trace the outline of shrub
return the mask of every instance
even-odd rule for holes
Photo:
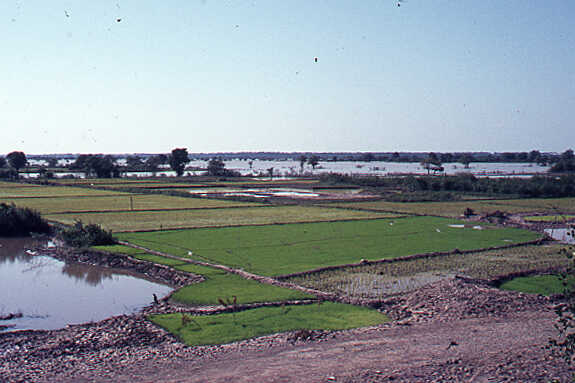
[[[52,230],[49,225],[40,215],[37,211],[27,208],[23,208],[17,207],[13,204],[9,205],[2,203],[0,205],[0,236],[6,236],[8,237],[29,235],[33,233],[48,233]]]
[[[116,243],[116,239],[112,236],[112,232],[102,229],[100,225],[96,224],[91,224],[85,225],[80,221],[76,221],[72,227],[61,228],[57,236],[67,244],[74,247],[80,247],[99,246],[112,245]]]

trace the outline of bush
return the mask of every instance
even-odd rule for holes
[[[58,234],[59,238],[64,241],[67,245],[75,247],[82,247],[99,246],[112,245],[116,243],[116,239],[112,235],[111,231],[106,231],[96,224],[92,224],[84,225],[81,221],[77,221],[72,227],[67,227],[60,230]]]
[[[519,196],[524,197],[541,197],[550,198],[575,197],[575,175],[565,174],[558,177],[542,175],[525,178],[478,178],[470,174],[464,174],[449,176],[419,176],[397,177],[369,177],[350,175],[327,174],[320,177],[322,181],[334,184],[343,184],[377,188],[389,188],[403,191],[405,193],[440,193],[436,195],[428,194],[428,198],[441,196],[442,200],[447,200],[447,192],[454,192],[480,194]]]
[[[8,237],[19,236],[26,236],[35,233],[48,233],[52,230],[49,225],[40,215],[37,211],[27,208],[21,208],[17,207],[13,204],[9,205],[2,203],[0,205],[0,236]]]

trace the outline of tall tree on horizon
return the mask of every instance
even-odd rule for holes
[[[190,161],[187,149],[183,148],[177,148],[172,150],[171,154],[169,157],[169,163],[171,168],[176,172],[177,176],[182,176],[186,165]]]
[[[28,162],[25,153],[24,153],[20,151],[14,151],[8,154],[7,153],[6,159],[10,166],[16,170],[16,172],[17,172],[22,168],[27,165]]]

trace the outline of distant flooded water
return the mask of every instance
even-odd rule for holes
[[[0,320],[0,332],[3,326],[9,326],[5,331],[24,329],[56,329],[64,327],[68,324],[76,324],[101,320],[111,316],[135,312],[153,301],[153,294],[162,297],[168,294],[172,289],[168,286],[151,282],[126,273],[101,267],[72,263],[65,263],[46,256],[31,256],[25,252],[25,248],[34,246],[35,242],[29,239],[8,239],[0,238],[0,317],[13,313],[21,313],[22,317],[9,320]]]
[[[251,161],[235,159],[225,161],[226,168],[238,172],[244,176],[268,176],[271,168],[275,177],[288,177],[301,175],[302,170],[307,174],[312,174],[316,175],[328,173],[337,173],[351,175],[362,175],[381,176],[399,174],[427,174],[426,170],[417,162],[406,163],[402,162],[392,162],[374,161],[370,162],[358,161],[320,161],[319,165],[313,170],[308,164],[302,168],[300,162],[296,160],[275,161],[269,160],[255,160]],[[445,174],[452,175],[460,173],[467,173],[482,177],[524,177],[547,172],[549,167],[531,163],[485,163],[473,162],[466,168],[461,163],[443,163]],[[168,169],[163,169],[156,172],[131,172],[121,173],[126,177],[166,177],[175,176],[175,172]],[[208,161],[194,160],[187,165],[193,169],[205,169]],[[81,172],[72,173],[56,173],[56,177],[62,177],[71,176],[84,178],[85,174]],[[184,175],[196,176],[205,174],[205,170],[186,170]],[[21,176],[25,178],[37,178],[39,173],[22,173]]]

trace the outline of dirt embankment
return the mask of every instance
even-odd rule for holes
[[[75,262],[95,265],[132,272],[155,281],[175,287],[182,287],[194,283],[198,283],[204,280],[202,276],[179,271],[167,266],[139,260],[126,255],[103,252],[88,250],[82,250],[64,247],[57,247],[49,249],[43,248],[39,249],[39,253],[43,255],[47,255],[63,261]]]
[[[414,292],[383,302],[383,309],[397,321],[376,327],[336,332],[320,332],[317,339],[309,341],[293,341],[293,334],[278,334],[221,346],[187,347],[140,315],[115,317],[101,322],[71,327],[55,331],[34,331],[0,334],[0,381],[39,381],[78,382],[89,381],[242,382],[305,382],[472,381],[571,381],[572,370],[559,358],[553,357],[545,348],[549,338],[557,335],[553,325],[555,317],[552,308],[553,302],[547,298],[503,291],[469,280],[456,279],[436,283]]]

